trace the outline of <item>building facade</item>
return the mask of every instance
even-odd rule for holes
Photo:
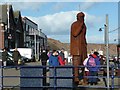
[[[24,25],[23,23],[25,33],[24,34],[24,46],[29,48],[33,48],[35,53],[35,55],[38,59],[39,57],[39,55],[42,49],[46,49],[47,45],[47,37],[43,32],[42,34],[41,30],[38,30],[38,25],[34,22],[26,17],[25,18],[24,16],[23,21]]]
[[[26,47],[27,48],[33,48],[35,53],[36,54],[34,55],[39,57],[39,55],[42,49],[46,49],[47,47],[47,36],[43,33],[41,29],[39,31],[38,26],[35,22],[34,22],[26,17],[24,17],[22,18],[20,11],[13,11],[12,5],[0,5],[0,49],[3,49],[5,47],[9,49],[14,49],[15,47],[20,48]]]

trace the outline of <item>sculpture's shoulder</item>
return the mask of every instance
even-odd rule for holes
[[[79,24],[79,23],[80,22],[76,21],[74,22],[73,22],[71,26],[75,26]]]

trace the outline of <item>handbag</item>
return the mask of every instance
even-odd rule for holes
[[[18,61],[18,65],[21,65],[22,64],[22,60],[20,58]]]

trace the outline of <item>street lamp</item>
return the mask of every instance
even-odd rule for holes
[[[109,74],[109,27],[108,18],[108,14],[106,14],[106,24],[104,24],[104,28],[105,30],[104,35],[105,33],[104,38],[106,50],[106,54],[107,68],[107,90],[109,90],[109,83],[110,85],[109,77],[110,79]],[[102,31],[102,28],[100,28],[99,31]]]
[[[1,27],[4,27],[4,24],[2,22],[1,25],[0,23]]]

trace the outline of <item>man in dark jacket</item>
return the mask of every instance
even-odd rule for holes
[[[46,66],[47,62],[47,61],[49,58],[47,54],[46,50],[43,50],[41,56],[41,62],[43,66],[43,73],[43,77],[44,75],[43,80],[43,86],[47,85],[46,84],[46,70],[47,72],[46,67],[45,68],[44,66]],[[46,90],[46,88],[43,88],[43,90]]]
[[[18,65],[18,60],[21,59],[21,56],[18,50],[17,49],[16,47],[14,51],[13,50],[13,55],[12,55],[14,62],[16,66]],[[17,69],[17,67],[15,68]]]
[[[47,61],[49,58],[46,51],[44,49],[41,55],[41,62],[43,66],[46,66]]]

